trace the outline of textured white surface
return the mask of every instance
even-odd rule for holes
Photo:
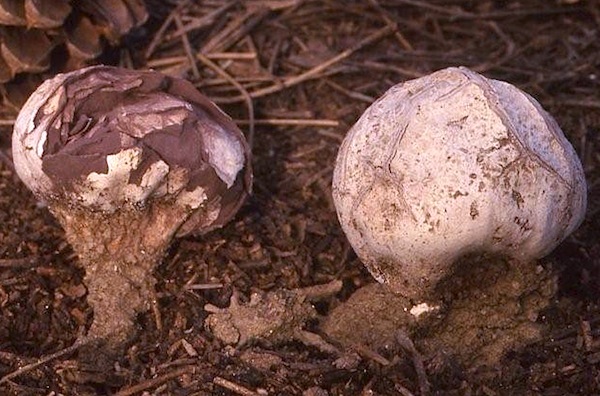
[[[243,169],[244,163],[244,150],[241,144],[224,131],[218,124],[207,122],[204,136],[210,163],[221,180],[226,184],[228,188],[232,186],[236,179],[239,172]]]
[[[39,111],[49,114],[58,107],[59,102],[64,99],[64,89],[62,85],[67,78],[68,74],[59,74],[52,79],[47,80],[39,86],[28,99],[17,116],[12,137],[13,162],[18,175],[29,188],[39,197],[52,195],[53,188],[51,180],[42,172],[42,157],[44,150],[44,144],[47,138],[47,130],[52,121],[51,117],[40,117],[40,122],[36,125],[35,121]]]
[[[178,194],[176,202],[182,206],[186,206],[192,209],[197,209],[204,203],[208,200],[205,190],[201,187],[198,187],[192,191],[182,191]],[[216,214],[212,214],[208,216],[211,223],[215,220],[219,213],[217,209]]]
[[[583,171],[575,152],[556,123],[533,98],[507,83],[488,79],[465,68],[448,68],[424,77],[394,86],[367,110],[348,134],[339,151],[333,181],[333,194],[340,222],[355,251],[377,280],[390,285],[396,291],[412,298],[424,295],[446,276],[455,260],[468,253],[490,252],[524,260],[538,258],[547,254],[581,223],[586,208],[586,189]]]
[[[409,312],[410,312],[410,314],[418,318],[420,316],[426,313],[434,312],[435,311],[439,309],[439,306],[431,306],[426,303],[419,303],[411,308]]]
[[[119,203],[130,202],[145,202],[150,195],[156,197],[165,195],[164,181],[169,171],[167,164],[162,161],[158,161],[152,164],[143,176],[139,184],[129,182],[131,172],[135,170],[141,162],[142,150],[138,148],[131,148],[106,157],[108,168],[108,173],[90,173],[85,180],[73,187],[78,191],[72,198],[74,202],[79,202],[86,206],[91,206],[106,211],[112,211],[119,207]]]

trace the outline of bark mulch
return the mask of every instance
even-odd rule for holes
[[[204,236],[176,240],[156,272],[158,300],[153,310],[138,316],[138,333],[112,373],[74,371],[77,354],[73,342],[91,321],[82,271],[57,222],[18,180],[10,161],[10,129],[15,116],[7,110],[0,112],[0,372],[0,393],[26,395],[268,395],[422,395],[426,378],[432,395],[600,395],[600,137],[600,2],[593,0],[472,1],[466,0],[251,0],[245,1],[209,0],[201,1],[155,1],[147,29],[103,60],[127,67],[151,68],[189,79],[236,120],[253,144],[255,177],[254,194],[230,225]],[[534,96],[557,119],[582,160],[589,186],[589,210],[581,228],[543,261],[560,271],[559,293],[539,321],[545,324],[548,334],[539,342],[509,353],[497,367],[463,367],[430,355],[416,359],[401,346],[336,356],[318,345],[308,346],[294,338],[280,342],[251,342],[238,348],[221,344],[205,326],[205,304],[225,308],[234,292],[245,302],[254,292],[304,288],[341,280],[341,290],[314,303],[318,314],[323,316],[363,285],[374,282],[353,253],[337,222],[330,189],[335,154],[342,138],[365,108],[392,85],[445,67],[463,65],[490,77],[509,81]],[[306,322],[305,328],[319,334],[317,319]]]

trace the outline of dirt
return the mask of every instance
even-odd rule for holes
[[[79,373],[71,369],[77,364],[78,350],[68,349],[92,322],[93,312],[87,298],[84,273],[58,222],[20,183],[10,165],[10,125],[0,131],[0,376],[0,394],[36,395],[61,394],[254,395],[262,394],[301,395],[421,394],[458,395],[591,395],[600,393],[600,244],[597,236],[600,225],[599,195],[600,95],[600,12],[598,1],[415,1],[255,1],[241,2],[194,2],[156,15],[147,27],[147,38],[110,54],[105,60],[126,66],[149,67],[188,79],[232,115],[249,137],[253,135],[254,194],[231,223],[203,237],[185,237],[172,244],[155,270],[157,304],[136,317],[134,337],[108,372]],[[560,124],[582,160],[588,184],[588,211],[583,225],[539,265],[558,274],[557,292],[534,322],[545,329],[539,341],[513,346],[495,366],[461,364],[461,360],[432,352],[415,340],[413,352],[405,340],[397,337],[384,345],[348,350],[324,334],[318,323],[359,289],[374,282],[353,253],[338,224],[331,197],[331,174],[340,140],[370,102],[398,82],[456,64],[467,66],[492,78],[508,81],[536,97]],[[252,294],[304,288],[341,280],[340,292],[312,303],[319,317],[302,323],[302,330],[321,336],[325,344],[308,345],[292,337],[274,343],[255,340],[237,348],[219,341],[206,326],[206,304],[225,309],[234,291],[246,302]],[[193,50],[206,55],[190,66],[185,40]],[[54,353],[59,355],[27,370],[18,370]],[[15,115],[3,110],[1,123],[8,126]],[[196,25],[183,36],[177,22]],[[169,12],[174,12],[164,30],[159,29]],[[479,309],[465,303],[464,310]],[[251,107],[243,90],[251,96]]]
[[[538,322],[538,318],[543,310],[547,308],[556,292],[556,278],[552,271],[535,262],[518,262],[486,257],[464,259],[462,271],[446,281],[440,288],[443,292],[439,312],[432,312],[431,318],[424,318],[417,326],[415,341],[419,348],[429,354],[442,353],[448,355],[455,354],[458,361],[466,367],[487,366],[497,366],[505,354],[512,350],[518,350],[531,343],[542,340],[547,327]]]
[[[410,300],[392,292],[385,286],[377,284],[368,285],[359,289],[345,302],[331,311],[322,324],[322,330],[330,337],[348,348],[364,345],[374,350],[389,348],[394,344],[398,331],[408,334],[425,356],[443,356],[465,367],[496,366],[507,352],[522,348],[528,344],[541,340],[546,328],[536,321],[541,311],[547,308],[556,290],[554,273],[534,262],[522,263],[487,257],[470,257],[459,260],[461,269],[444,281],[438,288],[437,292],[424,303],[416,304]]]
[[[247,304],[242,304],[235,293],[232,298],[229,307],[221,309],[210,305],[205,306],[205,310],[210,313],[205,321],[205,325],[214,336],[226,344],[236,344],[241,346],[251,341],[263,341],[279,343],[297,339],[296,333],[302,330],[306,322],[317,317],[314,307],[301,295],[290,291],[280,290],[274,293],[261,294],[253,293],[250,300]]]
[[[85,272],[84,284],[87,288],[87,301],[94,313],[92,322],[85,336],[95,341],[101,340],[109,343],[101,347],[108,353],[119,353],[123,343],[130,337],[134,326],[133,321],[137,313],[148,310],[155,298],[153,272],[155,266],[161,261],[172,238],[181,223],[190,215],[168,200],[165,202],[156,202],[151,206],[143,208],[133,208],[123,207],[113,213],[88,210],[72,203],[61,204],[57,202],[50,204],[51,211],[65,230],[65,236],[77,255],[79,264]],[[92,351],[92,356],[86,360],[94,360],[98,353]]]
[[[389,347],[394,344],[395,333],[399,330],[406,332],[415,328],[417,320],[409,311],[412,307],[410,300],[399,295],[391,292],[385,287],[377,283],[363,286],[350,296],[348,300],[338,306],[333,308],[322,324],[322,329],[329,337],[350,348],[363,345],[374,350],[378,350]]]

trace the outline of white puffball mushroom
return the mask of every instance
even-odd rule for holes
[[[347,135],[338,154],[333,180],[333,195],[340,223],[356,253],[375,278],[396,292],[419,301],[432,293],[439,281],[451,275],[456,261],[467,254],[488,253],[522,261],[534,260],[548,254],[581,224],[586,207],[586,184],[581,164],[574,150],[553,118],[532,97],[506,82],[486,78],[464,67],[452,67],[394,86],[369,107]]]
[[[152,271],[163,256],[173,237],[194,233],[202,234],[224,225],[232,218],[250,193],[252,177],[249,148],[242,133],[231,119],[187,81],[152,71],[138,71],[105,66],[94,66],[59,75],[46,81],[33,93],[19,113],[13,132],[12,146],[15,169],[22,180],[40,200],[47,202],[50,210],[63,227],[67,238],[85,269],[88,300],[95,313],[87,338],[106,342],[115,349],[132,334],[135,314],[148,309],[154,297]]]

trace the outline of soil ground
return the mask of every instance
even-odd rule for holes
[[[0,377],[54,353],[63,352],[59,357],[0,383],[0,393],[26,395],[144,394],[169,395],[398,395],[421,394],[423,373],[431,385],[431,395],[600,395],[600,48],[600,2],[593,0],[472,1],[464,0],[362,0],[358,1],[296,0],[206,1],[173,2],[173,8],[157,7],[144,32],[104,60],[134,68],[152,68],[189,79],[237,120],[242,129],[253,138],[254,194],[231,224],[204,237],[188,237],[175,241],[156,272],[158,300],[153,311],[139,315],[137,336],[111,373],[73,373],[76,352],[67,349],[90,322],[92,311],[87,304],[83,273],[57,222],[18,180],[10,161],[10,125],[15,115],[4,110],[0,142]],[[416,357],[401,345],[345,355],[343,363],[322,348],[308,347],[293,337],[275,342],[251,342],[238,348],[223,345],[206,327],[204,306],[227,307],[234,290],[242,301],[249,301],[251,293],[301,288],[341,280],[341,290],[314,303],[318,314],[323,315],[372,280],[350,248],[338,224],[331,198],[331,180],[336,151],[343,137],[365,108],[392,85],[445,67],[464,65],[489,77],[510,81],[535,97],[556,118],[583,161],[589,188],[588,214],[580,229],[541,263],[559,271],[559,292],[539,320],[547,330],[543,340],[507,354],[496,367],[463,367],[434,355]],[[316,319],[305,324],[305,329],[319,333]]]

